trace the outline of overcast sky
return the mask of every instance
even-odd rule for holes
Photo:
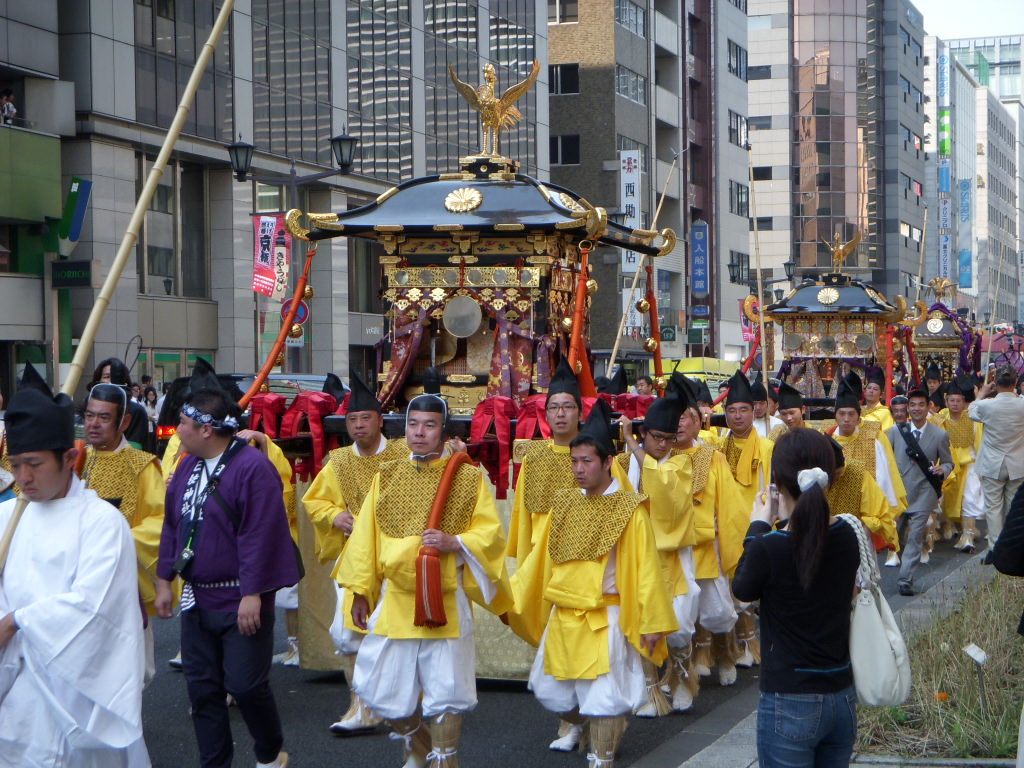
[[[939,0],[912,0],[924,18],[924,26],[927,33],[945,39],[968,37],[992,37],[1024,34],[1024,4],[1017,0]]]

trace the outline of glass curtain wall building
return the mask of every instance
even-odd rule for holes
[[[349,131],[361,139],[354,171],[396,183],[418,175],[455,171],[459,158],[479,151],[479,124],[476,112],[460,97],[448,75],[450,64],[460,79],[475,86],[481,81],[481,67],[489,60],[496,68],[499,93],[527,76],[534,58],[546,59],[545,37],[537,37],[537,0],[492,0],[484,5],[475,0],[411,2],[407,0],[348,0],[346,10]],[[502,134],[500,152],[522,163],[522,172],[538,175],[538,98],[546,97],[546,83],[540,83],[516,104],[524,116],[518,127]]]
[[[883,238],[884,208],[882,126],[883,117],[881,32],[883,4],[878,0],[794,0],[792,82],[795,86],[793,124],[793,258],[801,269],[830,266],[830,252],[823,241],[831,242],[837,233],[844,242],[863,233],[855,258],[847,262],[848,267],[878,267]]]

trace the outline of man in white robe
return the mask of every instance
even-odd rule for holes
[[[101,500],[74,475],[73,404],[64,394],[54,397],[38,374],[29,368],[6,413],[10,462],[23,498],[0,503],[0,535],[14,529],[9,550],[0,554],[0,767],[147,768],[150,764],[142,734],[141,705],[144,659],[141,610],[138,597],[135,548],[126,521],[116,508]],[[20,521],[16,515],[26,499]]]

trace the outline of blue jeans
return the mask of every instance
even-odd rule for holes
[[[852,686],[842,691],[830,694],[803,694],[761,693],[758,710],[757,731],[757,750],[761,768],[832,768],[848,766],[857,733],[856,694]]]

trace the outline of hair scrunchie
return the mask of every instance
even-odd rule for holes
[[[801,492],[805,492],[815,485],[819,486],[823,489],[827,488],[828,480],[828,474],[822,469],[818,467],[800,470],[797,475],[797,482]]]

